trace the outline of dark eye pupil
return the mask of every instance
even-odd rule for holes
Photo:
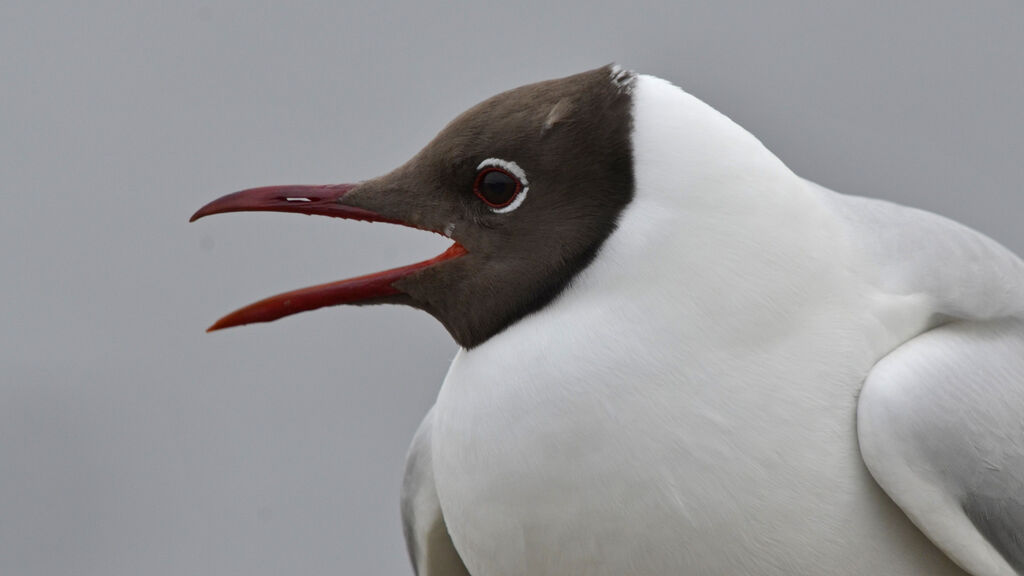
[[[516,193],[518,188],[518,182],[512,177],[503,171],[497,170],[491,170],[482,175],[478,183],[477,192],[487,203],[497,206],[508,204],[512,200]]]

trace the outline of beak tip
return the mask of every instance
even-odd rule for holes
[[[224,322],[224,319],[220,319],[206,329],[205,333],[210,333],[234,326],[232,324]]]
[[[213,201],[202,207],[193,214],[189,219],[190,223],[202,218],[218,212],[211,206],[215,203]]]
[[[189,220],[190,223],[195,221],[205,216],[209,215],[208,209],[209,205],[205,205],[192,214]]]

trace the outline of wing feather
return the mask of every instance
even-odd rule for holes
[[[858,434],[864,461],[880,486],[937,546],[974,576],[1006,576],[1024,574],[1024,320],[1009,318],[1000,320],[951,322],[912,339],[883,358],[871,371],[862,390],[858,407]]]
[[[401,498],[402,521],[406,542],[415,573],[419,576],[470,576],[450,538],[436,491],[431,452],[432,409],[426,415],[414,437],[407,458]]]

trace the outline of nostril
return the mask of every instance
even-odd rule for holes
[[[287,202],[312,202],[311,198],[305,197],[286,197],[284,200]]]

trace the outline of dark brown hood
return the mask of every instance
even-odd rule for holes
[[[241,192],[214,201],[196,213],[193,219],[220,212],[256,210],[286,211],[401,224],[440,233],[456,241],[448,251],[433,260],[377,274],[288,293],[256,303],[222,319],[210,329],[271,320],[293,313],[336,304],[401,303],[425,310],[441,321],[460,345],[471,349],[524,316],[545,307],[595,256],[633,195],[634,182],[631,144],[633,75],[608,66],[585,73],[525,86],[494,96],[457,117],[414,157],[391,173],[359,184],[312,187],[270,187]],[[496,204],[480,188],[488,185],[490,191],[510,197],[507,205]]]

